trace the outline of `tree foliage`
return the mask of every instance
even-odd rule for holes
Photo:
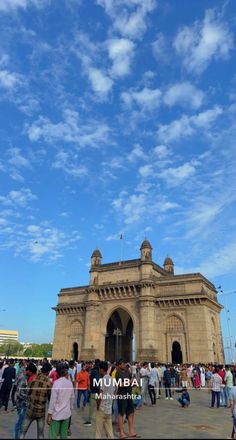
[[[47,343],[41,344],[33,344],[28,347],[25,350],[23,345],[16,341],[9,340],[4,343],[5,344],[0,345],[0,354],[7,357],[13,356],[36,357],[51,357],[52,351],[52,344],[45,344]]]
[[[33,344],[24,351],[24,356],[29,357],[51,357],[52,349],[52,344],[48,344],[44,343],[46,344]]]
[[[24,350],[24,348],[22,344],[21,345],[18,341],[8,340],[7,340],[4,342],[5,343],[0,345],[0,353],[5,356],[7,357],[17,355],[22,355]]]

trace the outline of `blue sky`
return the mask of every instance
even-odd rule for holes
[[[50,308],[57,303],[59,288],[87,284],[91,252],[98,246],[102,253],[104,262],[115,261],[120,258],[120,232],[124,233],[124,259],[138,258],[140,244],[146,235],[151,242],[155,261],[161,264],[168,253],[174,260],[176,273],[201,272],[228,294],[222,297],[222,304],[227,299],[235,342],[236,324],[236,309],[234,295],[229,292],[236,290],[235,273],[236,247],[235,211],[236,189],[235,119],[236,107],[235,41],[236,6],[234,1],[215,1],[95,0],[0,0],[0,98],[1,123],[0,190],[0,227],[1,305],[7,312],[0,312],[0,327],[18,329],[21,340],[41,342],[53,339],[54,313]],[[226,318],[224,310],[222,316],[224,335],[227,340]]]

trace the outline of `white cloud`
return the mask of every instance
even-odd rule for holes
[[[138,192],[138,187],[136,190],[137,192],[130,194],[123,190],[119,195],[119,197],[112,202],[112,206],[118,214],[122,216],[123,222],[127,225],[133,225],[134,223],[143,222],[143,223],[148,222],[155,216],[156,221],[158,220],[157,216],[160,212],[164,213],[169,210],[179,207],[180,206],[176,203],[168,201],[167,197],[162,195],[158,193],[156,185],[153,191],[150,185],[147,191],[145,189],[145,183],[139,186],[144,187],[144,191]]]
[[[107,95],[112,88],[113,84],[113,83],[112,79],[108,77],[105,73],[98,69],[93,67],[89,67],[88,70],[88,74],[93,90],[97,93],[103,95]]]
[[[24,9],[27,7],[28,1],[29,0],[0,0],[0,11],[5,11],[3,12],[14,10],[18,8],[19,7]]]
[[[149,164],[142,166],[141,166],[138,171],[141,176],[142,177],[144,178],[149,177],[153,175],[153,169],[152,165],[147,165]]]
[[[140,220],[140,219],[144,214],[146,210],[145,195],[143,194],[133,194],[128,197],[128,199],[123,203],[120,199],[120,202],[123,206],[123,212],[125,220],[124,220],[126,224],[131,224]],[[116,207],[117,205],[116,201],[114,201],[112,206]]]
[[[195,126],[199,128],[208,129],[221,114],[222,116],[223,111],[224,110],[220,107],[216,105],[211,109],[205,110],[207,111],[202,112],[197,115],[192,117],[192,121]]]
[[[223,22],[214,10],[207,10],[203,22],[196,21],[192,26],[185,26],[179,31],[174,41],[174,46],[178,54],[183,57],[183,64],[187,70],[199,74],[204,71],[212,60],[223,59],[227,59],[234,46],[233,41],[233,35],[229,29],[227,23]]]
[[[127,157],[129,162],[133,163],[140,159],[141,159],[145,160],[147,157],[143,150],[143,149],[139,144],[135,144],[133,148],[130,153],[129,153]]]
[[[156,37],[156,39],[152,44],[152,49],[154,56],[157,60],[158,62],[162,61],[167,62],[165,61],[169,60],[170,52],[167,42],[167,40],[163,33],[158,33]]]
[[[31,261],[36,262],[43,260],[55,261],[63,257],[62,251],[67,248],[71,248],[75,242],[81,239],[81,237],[78,231],[72,231],[70,235],[64,232],[59,230],[58,228],[52,227],[44,223],[38,225],[30,225],[27,229],[25,236],[22,237],[16,247],[16,254],[23,254],[27,257],[29,257]]]
[[[106,45],[92,42],[88,35],[81,31],[76,34],[74,43],[71,48],[71,50],[78,57],[81,62],[82,66],[82,71],[84,75],[89,81],[93,90],[97,96],[98,99],[103,100],[107,99],[107,95],[112,89],[113,85],[113,81],[107,73],[105,69],[98,68],[97,65],[102,63],[101,62],[104,58],[104,54],[102,54],[103,58],[101,58],[101,51],[103,52]]]
[[[146,87],[139,91],[133,91],[131,90],[127,92],[122,92],[121,97],[122,101],[129,107],[130,107],[134,104],[138,105],[140,107],[144,110],[152,111],[160,106],[162,92],[158,89],[151,89]]]
[[[123,170],[125,169],[124,160],[123,156],[115,156],[111,158],[110,157],[109,161],[102,162],[102,164],[105,168],[109,168],[113,170]]]
[[[120,232],[116,234],[112,234],[106,237],[106,241],[116,241],[120,240],[120,237],[122,232]]]
[[[222,108],[218,106],[214,106],[213,108],[192,116],[188,116],[184,114],[181,118],[173,121],[169,124],[164,124],[159,126],[158,132],[158,136],[161,141],[168,142],[176,141],[182,138],[191,136],[200,128],[204,130],[208,130],[216,120],[223,112]]]
[[[167,202],[164,202],[160,204],[160,208],[159,208],[161,212],[165,212],[173,209],[179,208],[181,206],[178,203],[166,201]]]
[[[167,168],[163,170],[159,173],[159,177],[165,180],[166,184],[170,186],[177,186],[184,181],[190,177],[194,174],[196,170],[195,166],[191,163],[186,163],[178,167],[173,167]]]
[[[12,148],[8,150],[8,153],[10,157],[8,161],[9,164],[17,168],[30,168],[31,166],[30,161],[21,154],[21,149],[17,148]]]
[[[74,177],[82,177],[88,175],[88,171],[87,167],[79,163],[78,164],[76,163],[80,161],[79,160],[78,154],[68,153],[62,150],[56,154],[55,160],[52,164],[52,168],[56,169],[60,169],[62,170],[67,174]]]
[[[156,146],[153,150],[154,155],[156,155],[159,159],[163,160],[161,159],[166,159],[170,154],[170,149],[165,145],[160,145]]]
[[[21,79],[20,75],[7,71],[9,70],[3,69],[1,70],[0,71],[0,86],[7,89],[11,89],[15,87],[17,85],[21,83]]]
[[[33,6],[38,7],[44,6],[47,2],[48,4],[48,0],[0,0],[0,12],[12,12],[18,9],[19,8],[25,9],[29,6]]]
[[[2,203],[5,205],[13,206],[26,207],[30,201],[37,199],[36,195],[33,194],[30,189],[26,188],[21,188],[21,190],[11,190],[8,194],[7,196],[0,196],[0,203]]]
[[[27,131],[30,141],[37,141],[41,138],[48,142],[63,141],[76,144],[79,147],[86,147],[84,146],[97,147],[103,145],[108,142],[108,135],[110,131],[109,127],[103,122],[92,120],[86,123],[81,123],[78,112],[68,109],[64,111],[64,121],[53,124],[48,118],[43,117],[39,117],[39,119],[30,126],[27,127]]]
[[[208,252],[208,257],[196,268],[193,269],[203,274],[208,277],[213,277],[228,274],[230,273],[235,274],[236,249],[236,241],[234,240],[228,244],[221,246],[220,250],[217,250],[212,254]]]
[[[140,39],[143,35],[147,28],[147,24],[148,14],[153,11],[157,4],[155,0],[118,0],[114,1],[106,0],[97,0],[97,3],[104,8],[107,14],[111,17],[113,24],[114,30],[119,31],[121,35],[134,39]],[[130,9],[135,9],[131,12]]]
[[[204,97],[204,93],[189,82],[181,82],[183,83],[178,83],[168,88],[163,97],[164,103],[171,107],[177,104],[183,107],[189,107],[193,109],[198,109],[203,103]]]
[[[119,39],[112,39],[107,42],[109,56],[113,63],[111,71],[112,76],[119,77],[125,76],[130,73],[131,64],[133,56],[135,46],[133,42],[124,38]]]

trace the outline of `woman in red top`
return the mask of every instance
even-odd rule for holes
[[[77,399],[77,408],[80,409],[80,401],[82,394],[83,396],[83,409],[86,405],[88,400],[88,392],[90,388],[90,380],[88,372],[86,370],[86,364],[84,363],[82,363],[82,368],[81,370],[77,375],[78,392]]]
[[[194,387],[196,389],[200,389],[201,385],[199,376],[197,371],[194,371],[194,379],[193,377]]]

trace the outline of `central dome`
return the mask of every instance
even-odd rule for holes
[[[94,251],[91,258],[96,257],[102,258],[102,257],[101,253],[99,249],[98,249],[94,250]]]
[[[152,249],[152,247],[150,243],[147,239],[145,239],[142,244],[140,250],[141,248],[141,250],[146,248],[151,249]]]

